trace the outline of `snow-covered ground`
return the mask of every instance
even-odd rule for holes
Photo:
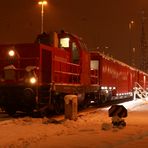
[[[108,108],[98,109],[95,111],[83,113],[79,113],[77,121],[68,120],[64,120],[64,116],[59,119],[60,122],[50,123],[51,120],[44,118],[45,119],[37,118],[31,118],[29,117],[0,121],[0,148],[60,148],[110,148],[133,148],[137,147],[146,148],[148,147],[148,103],[141,100],[136,100],[138,101],[133,101],[122,104],[128,109],[128,117],[124,119],[127,125],[123,128],[113,128],[111,123],[111,119],[108,115]]]

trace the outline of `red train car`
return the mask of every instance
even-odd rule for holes
[[[0,56],[1,54],[0,63],[0,106],[11,115],[18,111],[23,111],[28,113],[32,113],[35,110],[42,112],[61,112],[64,108],[64,96],[67,94],[74,94],[78,95],[78,104],[82,106],[92,103],[100,104],[110,100],[127,98],[131,98],[133,89],[135,82],[139,83],[142,87],[147,88],[148,75],[121,62],[112,58],[106,56],[96,51],[89,51],[82,39],[72,34],[63,31],[59,34],[55,33],[50,36],[44,34],[38,38],[36,43],[26,44],[0,45]]]
[[[125,98],[129,98],[134,95],[133,94],[134,88],[137,87],[144,90],[147,90],[148,86],[148,74],[144,72],[130,66],[122,62],[107,56],[97,51],[92,51],[90,52],[91,56],[91,60],[93,61],[97,61],[98,64],[99,62],[98,70],[99,68],[99,80],[100,92],[103,96],[102,98],[101,96],[100,98],[103,102],[109,99],[116,99]],[[112,97],[108,98],[111,93]]]
[[[98,85],[100,86],[100,91],[103,96],[99,98],[103,101],[103,102],[109,99],[117,99],[124,97],[122,98],[126,97],[126,98],[131,96],[132,92],[133,84],[132,80],[133,80],[132,72],[132,68],[125,64],[119,61],[104,55],[97,51],[90,51],[92,63],[93,61],[97,61],[97,63],[99,63],[98,71],[99,73],[99,81]],[[104,97],[105,96],[107,97]],[[110,97],[111,96],[113,97]]]

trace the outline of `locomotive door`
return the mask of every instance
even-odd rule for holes
[[[52,64],[52,60],[51,51],[50,51],[43,49],[42,52],[41,64],[42,70],[41,69],[42,77],[42,83],[51,83],[51,74]]]

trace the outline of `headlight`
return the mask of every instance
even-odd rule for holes
[[[35,84],[37,81],[37,79],[35,77],[31,77],[29,81],[31,84]]]
[[[8,54],[10,57],[14,57],[15,55],[15,51],[14,50],[10,50],[9,49]]]

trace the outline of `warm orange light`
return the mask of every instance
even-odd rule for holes
[[[129,22],[129,29],[133,28],[132,27],[132,24],[133,26],[135,22],[132,20]]]
[[[47,5],[47,1],[39,1],[38,4],[41,5]]]
[[[41,5],[41,33],[43,33],[43,23],[44,9],[44,5],[47,5],[47,1],[43,0],[42,0],[37,3],[40,5]]]
[[[9,50],[11,51],[8,51],[9,56],[13,57],[14,55],[15,57],[15,51],[13,50]]]
[[[38,81],[37,80],[35,77],[31,77],[30,79],[30,83],[33,84],[34,84]]]
[[[134,23],[133,19],[130,23],[133,24],[134,24]]]

